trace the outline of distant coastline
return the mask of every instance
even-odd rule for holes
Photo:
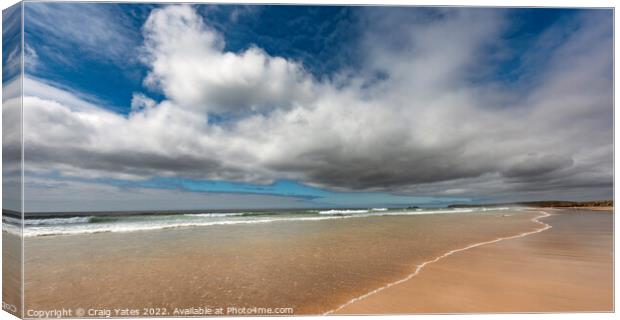
[[[485,207],[508,206],[519,206],[555,208],[565,208],[578,207],[582,208],[589,207],[613,207],[613,200],[584,201],[568,201],[548,200],[543,201],[535,201],[521,202],[505,203],[483,204],[457,204],[449,205],[448,208],[462,208]]]
[[[25,212],[25,218],[58,218],[71,216],[73,217],[97,215],[98,216],[114,216],[137,215],[166,215],[182,213],[186,214],[210,212],[236,212],[240,210],[256,212],[281,212],[302,210],[327,209],[335,209],[333,208],[293,208],[253,209],[232,209],[190,209],[168,210],[138,210],[116,211],[81,211],[59,212]],[[579,207],[582,208],[588,207],[595,208],[613,208],[613,200],[579,201],[549,200],[541,201],[512,202],[504,203],[495,203],[485,204],[483,203],[469,204],[458,203],[445,206],[438,206],[435,208],[462,208],[491,207],[520,206],[534,207],[561,208]],[[2,209],[3,216],[8,216],[16,218],[21,218],[21,213],[17,211],[6,209]],[[419,209],[422,207],[414,206],[396,207],[389,209]],[[339,209],[363,209],[356,207],[354,208],[336,208]]]

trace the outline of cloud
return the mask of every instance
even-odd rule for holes
[[[148,54],[145,58],[151,69],[145,80],[145,84],[162,89],[166,96],[181,107],[201,111],[237,114],[251,112],[259,112],[276,108],[289,108],[295,105],[307,103],[315,93],[312,80],[299,64],[279,57],[271,57],[257,47],[252,47],[238,54],[223,52],[224,40],[216,31],[207,26],[199,15],[190,6],[174,6],[163,9],[154,9],[144,26],[145,47]]]
[[[155,106],[156,102],[152,99],[148,97],[141,93],[134,93],[132,97],[131,106],[131,110],[135,112],[136,111],[147,108],[151,108]]]
[[[570,158],[566,158],[551,154],[540,157],[533,155],[529,155],[519,160],[519,161],[502,172],[502,175],[509,178],[522,177],[541,177],[563,168],[569,167],[573,165],[573,160]]]
[[[546,49],[549,59],[544,63],[524,63],[522,72],[530,72],[532,85],[506,85],[492,79],[493,47],[501,44],[506,17],[496,10],[444,9],[420,12],[369,8],[363,12],[370,23],[360,49],[364,56],[364,67],[355,74],[339,74],[331,80],[317,80],[296,61],[269,55],[256,46],[237,53],[224,51],[224,39],[201,18],[191,6],[170,6],[152,11],[143,28],[145,42],[143,60],[150,69],[145,84],[162,91],[166,98],[158,103],[137,92],[132,99],[132,112],[124,117],[63,90],[30,79],[23,105],[27,162],[33,172],[57,172],[65,176],[140,180],[158,176],[265,183],[284,178],[335,190],[385,191],[404,194],[469,196],[519,194],[530,196],[543,189],[546,195],[609,194],[612,178],[612,44],[610,19],[586,12],[575,18],[575,26],[555,25],[551,28],[565,30],[559,44],[550,50],[541,42],[526,49],[531,57]]]
[[[45,35],[46,42],[53,41],[53,45],[44,46],[46,56],[54,59],[59,62],[66,63],[72,67],[66,56],[70,53],[76,52],[110,62],[122,62],[126,64],[135,55],[134,51],[138,44],[136,40],[140,36],[133,26],[128,16],[116,5],[104,5],[89,3],[27,3],[25,7],[24,14],[27,21],[25,33],[32,38],[28,41],[35,41],[39,35]]]
[[[29,45],[26,44],[24,48],[25,49],[24,54],[24,68],[26,69],[33,70],[38,67],[39,63],[39,58],[37,53],[36,50]]]
[[[240,6],[237,6],[233,7],[229,15],[229,18],[231,22],[236,23],[245,16],[251,15],[255,15],[257,12],[261,10],[261,7],[256,5],[244,5]]]

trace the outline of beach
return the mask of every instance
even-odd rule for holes
[[[412,313],[559,312],[613,312],[613,227],[611,211],[571,209],[543,209],[552,215],[540,220],[552,227],[542,232],[505,240],[472,248],[446,257],[428,266],[418,276],[337,310],[341,314]]]
[[[3,278],[2,287],[2,292],[3,310],[20,317],[22,308],[21,299],[22,280],[21,276],[22,268],[21,243],[21,238],[13,234],[3,232],[2,237],[2,249],[3,255],[2,274]]]
[[[246,308],[265,315],[267,309],[290,314],[322,314],[339,308],[350,301],[411,275],[419,265],[459,248],[542,229],[545,225],[534,220],[542,216],[541,210],[514,210],[480,211],[447,214],[385,215],[347,218],[174,228],[133,232],[108,232],[78,235],[27,237],[25,241],[25,313],[58,308],[106,310],[131,308],[144,312],[157,311],[153,316],[205,315],[192,313],[208,309]],[[552,216],[539,220],[547,222],[554,228],[518,238],[501,241],[461,251],[425,267],[416,277],[340,309],[337,313],[354,314],[425,313],[507,311],[521,312],[567,310],[611,311],[611,213],[550,210]],[[536,298],[517,292],[510,297],[521,300],[508,302],[487,291],[513,291],[528,280],[509,281],[510,276],[503,273],[511,270],[542,273],[550,263],[561,264],[574,255],[580,257],[562,272],[553,272],[553,286],[547,287],[545,282],[531,288]],[[536,251],[521,243],[530,243],[541,235],[556,235],[557,249],[550,244],[533,246],[546,250]],[[497,297],[470,305],[470,294],[477,291]],[[588,297],[581,305],[574,302],[578,294],[565,296],[568,286]],[[555,304],[526,302],[546,296],[557,300]],[[583,239],[574,236],[575,227],[583,233]],[[461,291],[450,289],[448,293],[441,289],[458,285]],[[452,262],[444,269],[438,269],[445,262]],[[420,280],[425,280],[426,286],[419,285]]]

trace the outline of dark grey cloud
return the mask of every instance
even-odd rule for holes
[[[291,172],[303,172],[306,179],[314,183],[331,188],[336,188],[360,190],[369,189],[393,189],[404,186],[480,176],[490,170],[495,170],[495,164],[482,161],[474,156],[463,157],[464,150],[462,146],[451,144],[429,149],[405,147],[403,143],[408,141],[411,137],[404,137],[390,141],[384,141],[392,146],[376,146],[374,153],[352,156],[347,148],[342,144],[329,150],[325,149],[302,154],[294,159],[282,159],[271,167],[274,171]]]
[[[513,165],[502,172],[502,176],[509,178],[520,178],[543,177],[551,173],[560,169],[572,166],[575,162],[570,158],[552,154],[549,154],[542,157],[538,157],[534,155],[529,155],[524,159]]]

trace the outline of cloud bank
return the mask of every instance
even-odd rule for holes
[[[433,10],[434,15],[370,8],[361,12],[370,25],[357,49],[365,66],[358,71],[339,74],[329,79],[318,79],[297,61],[270,55],[254,45],[240,52],[225,52],[225,39],[190,6],[170,6],[153,10],[142,28],[144,41],[140,58],[149,70],[143,84],[162,93],[166,98],[157,102],[140,91],[133,95],[130,115],[116,114],[75,94],[29,76],[24,83],[24,134],[27,169],[32,174],[56,172],[65,177],[141,180],[159,176],[265,184],[282,178],[333,190],[385,191],[398,194],[506,197],[511,194],[610,196],[612,187],[613,145],[612,47],[611,22],[590,11],[577,16],[573,25],[552,25],[519,57],[519,77],[510,84],[495,78],[506,50],[502,32],[506,27],[505,14],[498,10],[446,9]]]

